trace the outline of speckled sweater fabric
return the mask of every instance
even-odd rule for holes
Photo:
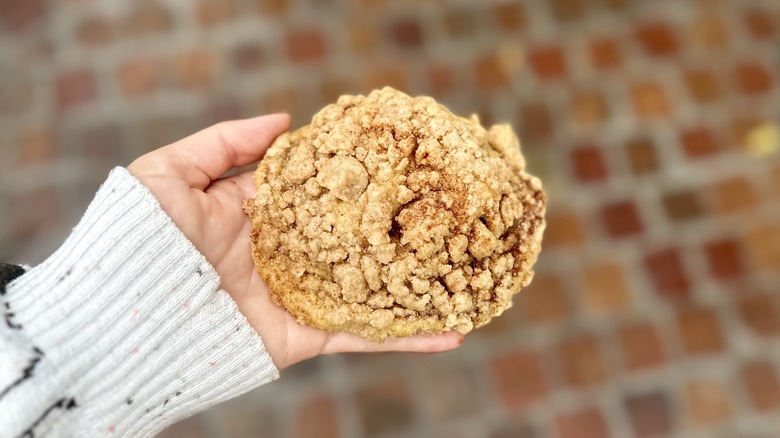
[[[218,289],[220,280],[214,269],[170,220],[152,194],[124,168],[115,168],[64,245],[43,263],[29,269],[0,263],[0,370],[0,437],[151,437],[166,426],[279,377],[278,372],[259,337],[227,293]]]

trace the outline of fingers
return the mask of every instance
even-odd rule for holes
[[[285,114],[273,114],[249,119],[224,122],[214,125],[152,153],[157,163],[184,180],[193,188],[203,189],[231,168],[249,164],[260,159],[276,137],[289,129],[289,116]]]
[[[449,332],[438,335],[420,335],[401,338],[389,338],[383,343],[377,343],[368,341],[355,335],[344,333],[334,333],[327,342],[323,350],[324,354],[344,352],[383,352],[396,351],[430,353],[449,351],[458,347],[463,343],[464,336],[456,332]]]

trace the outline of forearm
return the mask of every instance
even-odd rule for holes
[[[63,246],[45,262],[9,283],[1,299],[6,321],[0,332],[0,430],[22,435],[29,431],[36,436],[89,436],[113,433],[117,436],[149,436],[173,422],[276,378],[278,374],[260,339],[227,294],[218,290],[219,278],[212,267],[171,222],[148,191],[124,169],[116,169],[102,187],[84,217]]]

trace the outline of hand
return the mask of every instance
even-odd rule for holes
[[[398,351],[421,352],[440,352],[455,348],[463,342],[463,336],[454,332],[433,336],[417,336],[387,340],[381,344],[370,342],[351,334],[323,331],[300,325],[284,309],[270,302],[267,287],[255,269],[251,253],[249,234],[252,224],[242,209],[242,201],[254,195],[253,171],[221,179],[229,169],[250,164],[259,160],[276,137],[289,129],[289,116],[278,114],[243,120],[219,123],[182,140],[142,156],[127,169],[156,195],[162,207],[180,229],[215,268],[221,279],[220,287],[231,295],[238,307],[261,337],[271,358],[279,369],[316,355],[344,352]]]

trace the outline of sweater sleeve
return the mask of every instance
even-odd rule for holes
[[[218,290],[220,280],[216,272],[163,211],[154,196],[124,168],[116,168],[111,173],[69,238],[50,258],[10,282],[0,295],[0,310],[5,314],[0,326],[0,435],[14,437],[145,437],[154,435],[166,426],[279,377],[261,339],[225,292]]]

